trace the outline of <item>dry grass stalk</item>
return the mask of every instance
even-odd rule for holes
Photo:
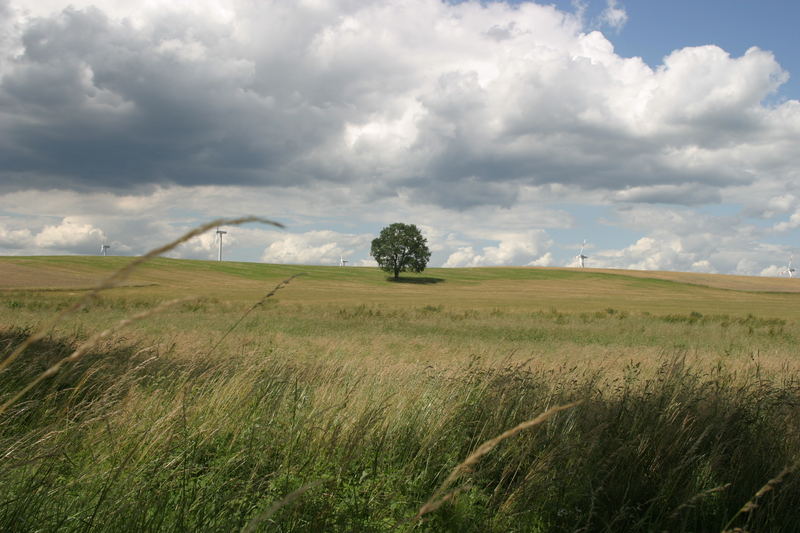
[[[538,425],[545,421],[558,412],[577,406],[581,401],[571,403],[551,408],[532,419],[521,423],[482,444],[461,463],[455,467],[447,478],[426,503],[421,506],[414,519],[419,519],[424,515],[436,510],[443,504],[454,496],[454,491],[446,492],[450,485],[462,475],[467,472],[485,455],[492,451],[502,441],[524,430]]]
[[[182,298],[165,302],[153,308],[122,320],[113,326],[95,334],[83,343],[68,356],[60,360],[39,375],[16,394],[0,406],[0,414],[4,413],[7,409],[42,381],[57,374],[65,364],[77,361],[81,357],[99,341],[112,333],[133,323],[158,313],[169,307],[195,299],[196,298]]]
[[[707,496],[713,494],[726,490],[732,486],[730,482],[702,491],[692,497],[687,501],[678,506],[670,515],[669,519],[676,519],[682,510],[694,507],[694,505],[702,500]]]
[[[755,493],[753,497],[743,505],[741,509],[731,518],[724,528],[723,533],[739,532],[740,528],[729,529],[731,525],[740,515],[749,513],[758,507],[758,501],[767,493],[775,489],[783,482],[785,478],[796,470],[800,465],[800,459],[787,466],[779,473],[775,477],[771,479]]]
[[[116,271],[76,302],[55,315],[50,321],[32,334],[0,363],[0,372],[6,368],[33,343],[41,339],[57,324],[66,316],[79,310],[98,294],[103,291],[114,287],[123,281],[137,268],[142,264],[171,250],[183,243],[217,226],[224,225],[228,226],[245,224],[251,222],[258,222],[282,228],[282,224],[268,219],[252,216],[230,219],[220,218],[192,229],[174,241],[154,249],[143,255],[136,258],[124,267]]]

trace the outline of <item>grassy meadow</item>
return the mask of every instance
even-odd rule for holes
[[[46,335],[0,372],[0,402],[6,402],[100,331],[109,332],[87,352],[13,402],[0,417],[0,529],[10,531],[726,531],[793,531],[800,520],[800,481],[795,471],[800,459],[800,280],[672,273],[530,268],[430,269],[392,283],[378,269],[278,265],[157,259],[140,266],[124,284],[104,292],[51,328],[48,322],[131,259],[119,257],[1,257],[0,262],[0,344],[4,358],[30,334],[48,326]],[[480,445],[552,408],[579,402],[484,449]],[[192,298],[123,328],[119,322],[174,298]],[[279,282],[296,275],[286,286],[265,298]]]

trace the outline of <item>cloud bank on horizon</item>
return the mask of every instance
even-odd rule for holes
[[[194,2],[0,1],[0,249],[4,253],[94,253],[105,240],[118,253],[140,253],[200,221],[224,215],[261,214],[286,222],[290,232],[238,227],[225,244],[238,259],[335,265],[344,254],[355,264],[368,264],[369,239],[384,225],[400,220],[421,225],[432,244],[434,266],[570,265],[583,237],[594,243],[587,266],[775,275],[789,253],[799,225],[800,101],[779,96],[789,76],[772,53],[754,46],[737,58],[715,45],[677,48],[658,65],[616,54],[611,38],[631,23],[621,1],[607,0],[600,16],[588,23],[579,3],[573,13],[533,2],[448,3],[436,0],[249,2],[203,0]],[[213,234],[177,251],[181,257],[213,258]]]

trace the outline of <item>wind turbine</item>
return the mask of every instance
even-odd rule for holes
[[[790,255],[787,267],[784,271],[780,272],[780,276],[785,274],[789,276],[788,277],[792,278],[795,271],[795,270],[792,266],[793,255]]]
[[[221,230],[217,227],[216,234],[217,236],[218,234],[219,240],[218,261],[222,262],[222,238],[224,234],[227,234],[227,231]]]
[[[342,256],[340,256],[340,267],[344,267],[347,265],[348,261],[349,260],[344,260]]]
[[[575,257],[579,260],[579,264],[581,268],[585,268],[585,259],[588,259],[588,256],[584,255],[584,249],[586,244],[586,240],[584,239],[578,255]]]
[[[101,255],[103,256],[107,256],[107,250],[110,249],[110,245],[106,244],[102,244],[101,247]]]

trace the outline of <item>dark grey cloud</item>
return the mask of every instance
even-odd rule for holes
[[[331,126],[339,128],[329,115],[302,100],[295,104],[279,100],[293,95],[261,95],[258,91],[269,84],[269,75],[257,80],[252,59],[220,55],[220,50],[211,48],[229,36],[192,33],[194,41],[186,43],[187,21],[174,21],[173,31],[162,24],[148,32],[111,20],[97,8],[67,9],[58,15],[33,21],[22,35],[23,55],[13,61],[13,68],[3,76],[0,86],[0,105],[6,118],[0,150],[6,187],[127,188],[150,183],[205,184],[212,183],[247,184],[294,184],[303,176],[281,170],[331,135]],[[195,45],[202,58],[183,57]]]
[[[442,180],[420,178],[416,180],[408,180],[405,185],[411,193],[411,197],[420,203],[437,205],[449,209],[462,210],[484,205],[490,205],[508,208],[515,204],[518,197],[518,188],[515,184],[502,182],[494,183],[473,175],[458,179]]]

